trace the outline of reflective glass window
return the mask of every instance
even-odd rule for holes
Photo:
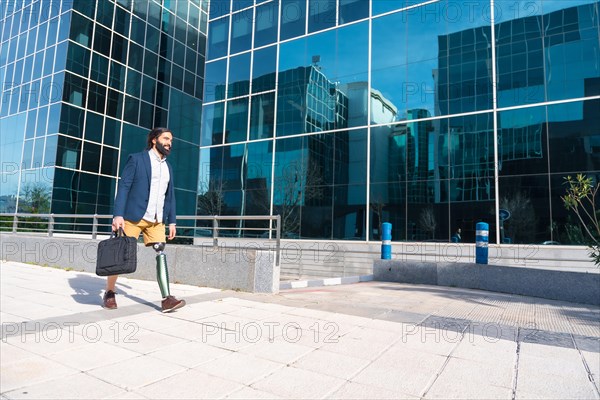
[[[600,152],[600,106],[599,99],[585,101],[551,105],[547,107],[548,119],[547,123],[550,161],[550,173],[566,175],[576,171],[600,171],[600,160],[598,156]]]
[[[141,96],[142,100],[143,100],[150,103],[154,103],[156,88],[156,81],[144,75],[143,78],[142,94]]]
[[[209,60],[221,57],[227,55],[229,34],[229,17],[226,17],[210,23],[208,36],[209,40],[207,52],[207,56]]]
[[[32,166],[34,168],[38,168],[43,166],[43,160],[45,145],[45,137],[40,137],[35,139],[34,147],[33,151]]]
[[[36,129],[37,109],[35,109],[27,112],[27,123],[25,133],[25,138],[33,138],[35,135]]]
[[[231,6],[230,4],[231,0],[214,0],[209,2],[208,6],[209,6],[209,19],[217,18],[226,14],[230,12]]]
[[[158,53],[159,49],[160,37],[160,31],[152,26],[148,25],[146,29],[146,43],[145,48],[154,52],[154,53]]]
[[[134,42],[143,47],[144,47],[145,43],[146,29],[146,23],[142,20],[134,17],[131,22],[132,22],[131,32],[130,39]]]
[[[63,96],[63,101],[67,102],[80,107],[84,107],[86,103],[87,93],[87,81],[77,76],[67,73],[65,77]]]
[[[85,139],[88,140],[100,143],[102,142],[103,124],[103,119],[102,115],[91,112],[87,112],[86,119]]]
[[[277,113],[277,136],[344,128],[350,126],[366,125],[367,121],[366,111],[368,87],[368,23],[360,23],[285,43],[280,46],[279,63],[279,75]]]
[[[203,106],[202,127],[201,146],[205,146],[213,144],[219,144],[223,143],[224,122],[225,114],[224,116],[225,107],[225,103],[217,103],[213,104]]]
[[[54,63],[54,58],[56,47],[52,46],[45,51],[44,60],[44,64],[42,72],[42,76],[50,75],[53,71]]]
[[[54,134],[59,132],[60,124],[60,119],[62,104],[60,103],[54,103],[49,107],[48,121],[47,134]]]
[[[179,90],[183,90],[183,76],[184,72],[183,68],[182,68],[177,65],[173,64],[172,66],[171,73],[171,86]]]
[[[74,44],[70,44],[67,53],[67,64],[66,68],[70,71],[83,76],[87,76],[88,70],[90,66],[90,51],[83,47]]]
[[[57,42],[60,42],[64,40],[68,39],[72,13],[71,12],[67,12],[67,13],[61,15],[60,18],[60,22],[58,25],[59,29]]]
[[[548,136],[547,111],[546,107],[531,107],[498,112],[498,155],[501,161],[498,165],[500,176],[512,176],[521,174],[525,171],[530,174],[548,173]]]
[[[176,139],[175,139],[173,144],[170,161],[172,165],[175,178],[175,187],[196,192],[198,175],[198,162],[199,156],[198,149],[194,146],[188,145]],[[177,208],[179,209],[179,203]],[[194,211],[191,212],[193,215]]]
[[[139,125],[148,129],[152,129],[153,121],[153,115],[154,109],[152,105],[141,100],[140,104]]]
[[[53,45],[57,43],[57,38],[58,28],[59,18],[54,18],[48,22],[48,29],[46,43],[46,47]]]
[[[553,229],[549,229],[551,225],[550,197],[548,195],[548,174],[540,175],[529,174],[517,176],[499,178],[499,209],[510,212],[510,217],[504,221],[500,220],[500,242],[506,244],[540,244],[546,241],[567,241],[559,233],[564,232],[567,213],[558,196],[555,199],[561,210],[557,210],[557,223]],[[529,248],[518,257],[527,257]],[[490,235],[490,242],[495,242],[495,235]],[[471,237],[469,241],[473,242],[475,237]],[[494,220],[491,225],[496,225]],[[561,182],[562,190],[564,186]]]
[[[129,41],[121,36],[120,36],[115,33],[113,33],[111,56],[114,60],[119,62],[123,64],[127,63],[127,46]]]
[[[275,89],[276,68],[277,58],[277,46],[272,46],[267,48],[261,49],[254,52],[252,75],[252,92],[255,93]]]
[[[75,13],[72,18],[71,24],[70,37],[71,39],[85,47],[91,47],[92,34],[94,25],[92,21],[87,18]]]
[[[32,168],[32,164],[33,148],[34,140],[32,139],[30,140],[26,140],[23,144],[23,153],[22,162],[21,164],[23,169],[28,169]]]
[[[306,33],[306,0],[286,0],[281,2],[281,13],[280,40],[284,40],[303,35]]]
[[[236,53],[250,49],[252,42],[252,31],[253,9],[248,9],[231,15],[232,22],[230,48],[230,54]]]
[[[275,109],[274,110],[275,94],[273,93],[265,93],[267,94],[257,95],[252,97],[251,102],[250,131],[250,139],[261,139],[273,137]]]
[[[44,166],[51,166],[55,165],[56,161],[57,148],[59,135],[52,135],[46,137],[45,149],[44,150]]]
[[[377,72],[372,75],[373,90],[380,93],[382,106],[398,112],[396,119],[414,119],[414,114],[433,116],[487,109],[492,107],[492,80],[489,65],[491,61],[490,40],[491,29],[487,20],[485,7],[480,3],[469,10],[466,4],[452,3],[456,12],[451,15],[444,13],[446,3],[433,3],[373,20],[373,61],[372,70]],[[393,54],[376,44],[394,36],[405,47]],[[380,123],[386,123],[385,118],[374,114],[380,107],[373,107],[372,119],[381,118]]]
[[[96,21],[104,25],[109,28],[112,28],[113,19],[114,11],[114,3],[102,1],[103,2],[99,2],[96,8]]]
[[[93,49],[107,57],[111,56],[110,55],[110,48],[112,39],[112,35],[110,31],[102,26],[96,25],[94,39]]]
[[[134,43],[130,43],[129,48],[127,63],[128,66],[138,71],[143,71],[143,61],[144,51],[142,47]],[[126,52],[126,45],[123,46]]]
[[[278,2],[271,2],[256,7],[254,39],[254,47],[259,47],[273,43],[277,40],[277,34],[279,10],[279,6]]]
[[[369,15],[369,0],[339,0],[339,24],[343,24],[351,22],[368,17]]]
[[[129,96],[125,96],[124,115],[124,120],[132,124],[138,125],[138,121],[139,117],[139,100],[135,98]]]
[[[110,65],[110,73],[109,86],[114,89],[122,91],[124,90],[126,70],[126,68],[122,65],[111,60]]]
[[[73,7],[73,9],[78,11],[84,15],[90,18],[94,18],[95,5],[94,3],[87,0],[73,0],[71,3]]]
[[[308,32],[314,32],[335,26],[336,22],[336,6],[337,0],[309,0]]]
[[[234,100],[227,102],[226,124],[225,131],[225,142],[230,143],[244,141],[247,139],[248,127],[248,116],[249,100],[247,97],[240,99]]]
[[[128,94],[140,98],[141,84],[142,74],[135,70],[127,68],[127,81],[125,91]]]
[[[207,63],[205,68],[206,68],[205,82],[204,101],[205,103],[217,100],[221,100],[225,99],[225,88],[227,72],[227,60],[225,59],[215,62]]]
[[[130,24],[131,15],[120,7],[116,7],[114,19],[114,30],[118,33],[124,36],[128,37],[129,35]]]
[[[72,169],[78,169],[81,149],[81,141],[76,139],[60,135],[59,134],[58,139],[57,154],[56,165]]]
[[[108,78],[109,61],[107,58],[100,55],[96,53],[92,53],[92,57],[91,74],[90,78],[95,81],[103,84],[107,84]]]
[[[40,107],[38,110],[38,114],[37,118],[35,135],[36,137],[43,136],[46,134],[46,130],[48,115],[49,108],[47,107]]]
[[[121,125],[120,121],[107,117],[105,119],[105,123],[103,139],[103,144],[117,147],[119,146],[120,138],[120,131]]]
[[[230,98],[246,95],[249,93],[250,83],[250,53],[246,53],[230,58],[228,84],[228,92],[227,97]]]

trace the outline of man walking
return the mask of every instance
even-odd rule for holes
[[[177,299],[170,295],[166,257],[163,251],[166,245],[165,222],[169,227],[168,239],[172,240],[175,236],[176,208],[173,183],[173,174],[171,165],[165,160],[171,150],[173,137],[172,132],[165,128],[154,128],[148,134],[146,150],[129,156],[118,185],[118,191],[115,201],[112,227],[115,232],[122,227],[126,235],[137,239],[142,232],[145,246],[150,246],[157,252],[156,261],[156,267],[157,279],[162,296],[162,312],[170,312],[185,306],[185,301]],[[116,309],[115,288],[118,275],[107,276],[107,284],[103,300],[105,309]]]

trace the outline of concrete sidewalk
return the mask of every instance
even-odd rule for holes
[[[368,282],[282,291],[279,295],[252,294],[173,284],[171,293],[188,301],[187,307],[170,314],[159,313],[159,292],[157,283],[120,278],[118,285],[118,311],[99,308],[105,280],[92,274],[10,262],[0,264],[0,318],[2,326],[0,390],[2,398],[36,398],[193,399],[197,398],[340,399],[407,398],[600,399],[600,311],[597,307],[488,292],[430,286]]]

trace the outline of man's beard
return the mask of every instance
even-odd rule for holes
[[[157,141],[156,143],[156,147],[159,153],[166,157],[167,156],[170,154],[170,148],[165,148],[161,143]]]

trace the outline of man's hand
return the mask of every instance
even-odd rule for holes
[[[124,218],[121,216],[116,216],[113,218],[112,227],[114,232],[115,230],[115,232],[119,230],[119,228],[123,228],[124,230],[125,225]]]
[[[169,224],[169,231],[168,240],[171,240],[175,238],[176,234],[176,225],[174,224]]]

